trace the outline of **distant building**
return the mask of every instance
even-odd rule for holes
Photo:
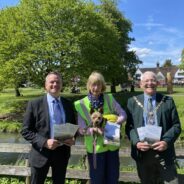
[[[139,82],[142,74],[147,71],[151,71],[155,73],[157,75],[157,79],[158,79],[160,85],[166,85],[167,83],[167,78],[166,80],[167,73],[169,73],[170,72],[173,79],[173,84],[184,84],[184,70],[180,70],[177,66],[174,65],[170,67],[160,67],[158,62],[157,65],[155,68],[138,68],[136,72],[134,77],[136,82]]]

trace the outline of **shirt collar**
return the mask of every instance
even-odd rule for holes
[[[56,99],[60,102],[60,97],[54,98],[56,97],[54,97],[48,93],[47,94],[47,99],[49,103],[50,103],[54,102],[52,101]]]
[[[147,98],[152,98],[152,100],[156,100],[156,94],[152,95],[154,96],[147,95],[145,92],[144,95],[144,99],[147,100],[149,99]]]

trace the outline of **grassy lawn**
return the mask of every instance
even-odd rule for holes
[[[6,89],[1,92],[0,93],[0,131],[8,131],[16,132],[20,131],[23,114],[25,111],[26,105],[28,101],[39,96],[44,95],[44,89],[39,88],[35,89],[31,88],[21,88],[20,91],[22,95],[19,97],[15,97],[15,93],[13,89]],[[184,88],[174,88],[174,93],[170,96],[172,96],[175,102],[180,118],[182,126],[183,131],[184,129]],[[126,108],[127,99],[132,96],[135,95],[142,93],[142,91],[140,88],[136,88],[134,92],[120,92],[120,88],[118,86],[117,91],[118,92],[114,94],[114,96],[124,109]],[[64,93],[63,91],[62,96],[68,98],[72,101],[74,101],[81,98],[86,95],[87,91],[85,90],[81,90],[83,91],[79,94],[74,94],[70,93],[70,91],[65,88]],[[24,183],[24,179],[23,181],[16,178],[5,178],[1,177],[0,182],[5,183],[10,183],[10,179],[15,183]],[[12,119],[5,118],[1,118],[6,115],[11,114],[20,116],[16,120],[16,116]],[[166,88],[158,88],[158,91],[167,95]],[[67,183],[77,184],[81,184],[81,182],[79,181],[73,180],[75,181],[67,181]],[[133,172],[136,168],[130,168],[129,172]],[[183,169],[179,169],[178,172],[180,173],[184,173]],[[106,92],[110,92],[110,88],[108,87]],[[183,132],[180,137],[184,137],[184,132]],[[50,182],[48,179],[47,183],[50,184]],[[128,171],[127,167],[124,171]],[[124,184],[124,181],[120,183]]]
[[[19,108],[21,108],[22,103],[38,96],[43,94],[43,89],[37,89],[27,88],[23,88],[19,90],[23,96],[17,97],[15,97],[15,93],[13,89],[6,89],[1,92],[0,93],[0,114],[3,114],[15,112],[19,111]]]
[[[37,97],[44,94],[45,93],[43,88],[21,88],[20,91],[22,96],[18,97],[15,97],[15,93],[13,89],[6,89],[1,92],[0,93],[0,115],[1,117],[5,115],[10,113],[16,116],[12,119],[14,120],[10,120],[5,118],[1,118],[0,122],[0,131],[1,129],[2,124],[1,122],[5,122],[9,124],[10,124],[9,121],[21,122],[21,120],[25,111],[26,105],[29,100]],[[174,88],[174,93],[171,95],[174,99],[182,124],[182,128],[184,128],[184,100],[184,88],[178,87],[179,88]],[[136,88],[134,92],[120,92],[120,88],[118,87],[117,86],[117,91],[114,95],[116,99],[121,105],[125,110],[126,108],[127,99],[132,96],[135,95],[142,93],[142,91],[140,88]],[[86,95],[87,91],[86,90],[82,90],[81,94],[76,94],[70,93],[69,89],[65,88],[65,89],[62,94],[64,97],[68,98],[72,101],[74,101],[81,98]],[[167,95],[168,95],[166,92],[166,88],[158,88],[158,91]],[[110,92],[110,87],[108,86],[107,88],[107,92]],[[18,120],[16,117],[19,116]]]

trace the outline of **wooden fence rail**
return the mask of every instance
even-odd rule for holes
[[[23,166],[7,165],[0,165],[0,175],[17,176],[23,176],[27,178],[26,180],[26,184],[29,184],[29,178],[31,173],[30,171],[30,167],[27,165]],[[21,153],[25,154],[29,153],[31,146],[30,144],[26,144],[8,143],[0,143],[0,153],[4,152],[5,153]],[[66,178],[75,179],[80,179],[89,180],[88,170],[86,169],[79,169],[71,168],[73,169],[67,168]],[[130,182],[139,182],[139,179],[136,172],[120,172],[120,174],[119,181]],[[72,146],[71,153],[71,155],[78,155],[82,156],[86,159],[86,151],[83,145],[74,145],[76,146]],[[130,155],[130,149],[128,148],[121,148],[119,153],[120,157],[129,157]],[[183,158],[184,156],[184,150],[182,149],[176,149],[176,153],[178,157]],[[49,178],[51,175],[51,171],[49,171],[48,176]]]

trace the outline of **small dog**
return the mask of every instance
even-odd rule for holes
[[[102,128],[103,122],[103,117],[101,113],[97,111],[96,111],[91,114],[92,126],[92,127],[96,128],[94,127],[98,128]]]
[[[104,120],[103,116],[100,112],[96,111],[91,114],[92,127],[94,128],[98,128],[96,133],[102,135],[103,133],[101,129],[99,128],[102,128]]]
[[[97,168],[96,155],[96,144],[98,136],[99,135],[103,135],[103,132],[101,128],[102,128],[103,124],[103,116],[100,112],[96,111],[94,111],[91,115],[91,119],[92,125],[90,125],[94,128],[93,132],[94,130],[93,135],[93,166],[95,170]]]

